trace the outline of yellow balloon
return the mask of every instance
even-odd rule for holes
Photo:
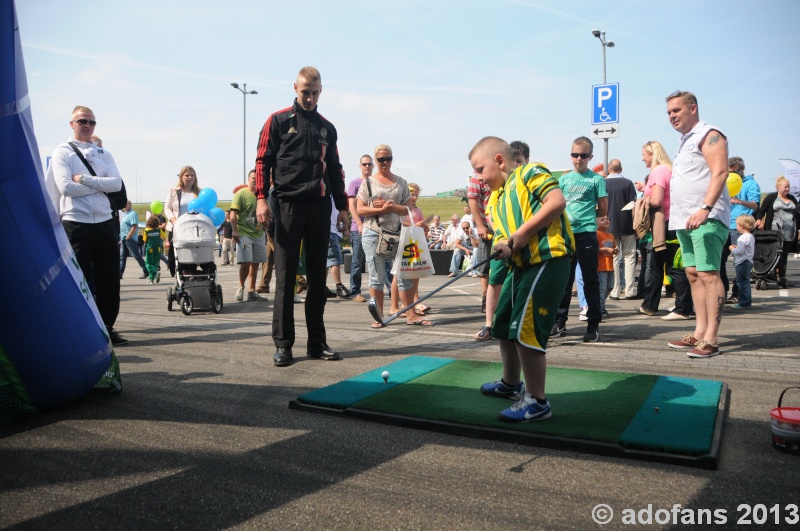
[[[742,179],[738,174],[734,172],[730,172],[727,179],[727,186],[730,196],[733,197],[737,195],[741,191],[742,185]]]

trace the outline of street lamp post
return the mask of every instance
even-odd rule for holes
[[[603,54],[603,84],[607,84],[606,75],[606,48],[614,47],[615,46],[614,42],[605,40],[605,31],[602,32],[596,29],[592,31],[593,36],[599,39],[601,43]],[[608,172],[608,138],[604,138],[604,167],[606,172]]]
[[[246,150],[246,98],[248,94],[254,95],[259,93],[255,90],[247,91],[246,87],[246,83],[242,83],[242,88],[240,88],[238,83],[231,83],[231,86],[241,92],[242,92],[244,105],[243,106],[243,180],[244,184],[247,184],[247,173]]]

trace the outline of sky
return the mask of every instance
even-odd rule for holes
[[[292,105],[296,73],[305,65],[317,66],[323,77],[319,111],[338,128],[339,152],[348,180],[357,176],[359,158],[380,143],[393,147],[393,172],[421,186],[423,197],[465,186],[471,171],[466,153],[487,134],[529,143],[533,159],[555,170],[569,168],[572,139],[592,134],[592,86],[603,83],[603,47],[591,30],[600,29],[615,46],[606,50],[606,82],[619,84],[619,137],[609,140],[609,158],[621,159],[624,176],[641,181],[647,173],[641,158],[642,144],[660,140],[672,157],[680,139],[667,120],[664,97],[678,89],[696,93],[701,117],[728,136],[730,156],[741,156],[765,193],[775,189],[775,178],[784,172],[778,158],[800,159],[800,82],[800,0],[549,1],[505,0],[357,0],[288,2],[269,0],[107,2],[103,1],[17,0],[16,5],[36,137],[42,160],[70,137],[69,118],[74,105],[91,106],[98,121],[96,132],[114,156],[133,202],[164,200],[182,165],[194,166],[200,186],[213,188],[223,201],[243,179],[243,168],[254,168],[258,135],[269,114]],[[230,86],[235,82],[259,93],[246,97],[246,128],[243,122],[245,96]],[[592,166],[603,161],[603,140],[596,140]]]

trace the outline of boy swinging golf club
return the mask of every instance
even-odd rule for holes
[[[488,184],[492,191],[487,207],[495,233],[495,253],[507,261],[508,271],[492,321],[491,335],[499,339],[504,374],[500,380],[482,385],[481,392],[487,396],[515,399],[514,405],[500,412],[498,418],[503,421],[519,423],[548,419],[551,415],[551,408],[545,393],[546,367],[546,346],[570,272],[570,258],[574,251],[574,238],[565,213],[566,202],[557,182],[543,166],[534,164],[516,165],[509,144],[498,137],[485,137],[478,142],[468,155],[476,177]]]

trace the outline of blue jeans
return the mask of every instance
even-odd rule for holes
[[[361,243],[366,259],[367,270],[369,274],[370,288],[376,290],[382,290],[386,279],[387,265],[390,269],[392,262],[392,258],[384,257],[376,253],[379,239],[379,235],[375,232],[365,227],[361,236]],[[412,281],[407,279],[398,279],[398,289],[401,291],[406,291],[412,288]]]
[[[598,274],[600,303],[601,311],[605,311],[605,301],[613,289],[615,278],[614,271],[600,271]]]
[[[735,266],[736,274],[735,281],[735,285],[738,286],[738,293],[739,305],[748,307],[752,304],[751,293],[750,276],[752,268],[752,261],[746,260]]]
[[[584,284],[583,277],[580,265],[577,265],[575,272],[575,281],[576,287],[579,303],[581,309],[588,306],[587,305],[586,299],[584,291]]]
[[[458,247],[453,250],[453,254],[449,271],[452,273],[457,273],[459,272],[462,259],[466,256],[466,252]]]
[[[149,275],[143,259],[139,251],[138,242],[133,239],[122,239],[122,244],[119,255],[120,259],[119,268],[119,276],[122,277],[126,268],[127,257],[132,255],[142,269],[144,275]]]
[[[365,259],[365,254],[362,245],[362,237],[360,233],[356,232],[351,232],[351,242],[352,248],[350,270],[350,295],[354,297],[361,294],[362,276],[363,266]]]

